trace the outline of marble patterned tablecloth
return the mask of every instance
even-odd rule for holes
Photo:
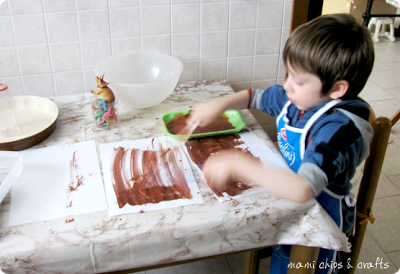
[[[9,193],[0,205],[0,269],[6,273],[97,273],[136,268],[175,262],[278,244],[292,244],[323,247],[331,249],[349,251],[347,239],[317,202],[313,199],[303,204],[291,202],[262,193],[223,203],[219,203],[207,185],[199,184],[205,203],[200,205],[187,206],[156,211],[109,217],[107,211],[75,216],[75,222],[65,223],[65,218],[11,227],[8,226],[10,203]],[[159,105],[144,110],[124,108],[119,109],[119,124],[111,130],[97,129],[94,124],[89,103],[90,94],[55,97],[54,99],[60,110],[57,128],[49,138],[35,147],[45,147],[96,139],[97,148],[101,143],[165,136],[161,118],[164,113],[195,107],[198,103],[207,101],[233,93],[232,88],[223,80],[195,82],[180,83],[172,95]],[[274,145],[248,110],[240,111],[248,126],[272,149],[277,151]]]

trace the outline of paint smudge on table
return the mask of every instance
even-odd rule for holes
[[[251,152],[247,148],[243,148],[237,147],[244,143],[238,134],[232,134],[230,135],[224,135],[208,137],[196,139],[191,139],[186,142],[185,145],[192,161],[201,169],[206,161],[210,155],[218,152],[219,151],[230,149],[243,151],[246,153],[259,160],[259,158],[253,156]],[[220,190],[212,189],[216,195],[220,197],[224,196],[223,193],[227,193],[229,196],[233,197],[242,193],[246,190],[252,188],[252,186],[249,182],[245,182],[240,180],[234,180],[228,183],[225,190]]]
[[[192,195],[184,174],[184,169],[181,158],[182,156],[178,147],[171,146],[158,142],[158,148],[154,150],[154,138],[152,141],[152,149],[143,149],[118,147],[114,148],[111,165],[111,170],[113,186],[116,195],[119,208],[123,208],[126,204],[133,205],[143,205],[149,203],[160,203],[158,202],[180,199],[192,199]]]

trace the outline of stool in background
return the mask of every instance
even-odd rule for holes
[[[375,32],[372,37],[373,42],[379,42],[379,36],[384,36],[390,40],[391,42],[395,41],[394,32],[393,20],[390,18],[384,17],[386,18],[378,18],[374,17],[374,19],[373,17],[368,25],[368,29],[371,30],[372,26],[375,25]],[[390,32],[385,31],[388,24],[390,27]]]

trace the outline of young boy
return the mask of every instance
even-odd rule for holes
[[[374,63],[374,47],[367,29],[359,25],[351,15],[337,14],[319,17],[295,29],[286,42],[283,53],[287,75],[283,86],[274,85],[265,90],[251,89],[241,91],[213,102],[197,106],[187,121],[189,125],[201,120],[200,126],[204,126],[212,122],[225,110],[250,108],[259,109],[277,118],[277,140],[283,156],[287,162],[296,173],[288,173],[266,167],[244,154],[238,155],[237,152],[226,151],[210,156],[203,167],[203,171],[209,185],[215,189],[220,189],[234,177],[253,182],[270,193],[295,202],[304,202],[315,197],[342,230],[347,233],[354,223],[355,215],[354,201],[350,196],[351,185],[350,180],[354,175],[356,168],[369,154],[369,145],[373,132],[368,120],[370,107],[358,97],[370,74]],[[274,250],[271,262],[271,273],[286,273],[291,246],[277,246]],[[317,265],[317,273],[334,273],[338,270],[328,266],[333,262],[340,262],[336,251],[321,249]]]

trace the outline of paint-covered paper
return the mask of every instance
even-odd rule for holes
[[[27,150],[19,152],[23,158],[23,171],[12,187],[9,226],[49,220],[59,218],[65,218],[66,222],[70,222],[74,220],[74,215],[83,214],[107,210],[107,205],[99,163],[96,148],[95,141],[88,141],[72,144]]]
[[[185,153],[187,153],[188,157],[197,168],[199,173],[201,173],[201,169],[204,163],[211,154],[217,153],[220,151],[230,149],[237,149],[249,154],[266,165],[290,171],[291,170],[286,163],[284,159],[271,150],[268,146],[251,131],[246,130],[236,134],[224,135],[188,140],[185,145]],[[266,190],[255,186],[250,182],[246,182],[238,180],[230,182],[226,187],[226,190],[220,193],[214,193],[220,202],[255,194]]]
[[[167,137],[160,137],[137,140],[103,144],[100,146],[105,186],[110,216],[168,208],[203,203],[202,197],[190,166],[186,157],[181,147],[174,141]]]

